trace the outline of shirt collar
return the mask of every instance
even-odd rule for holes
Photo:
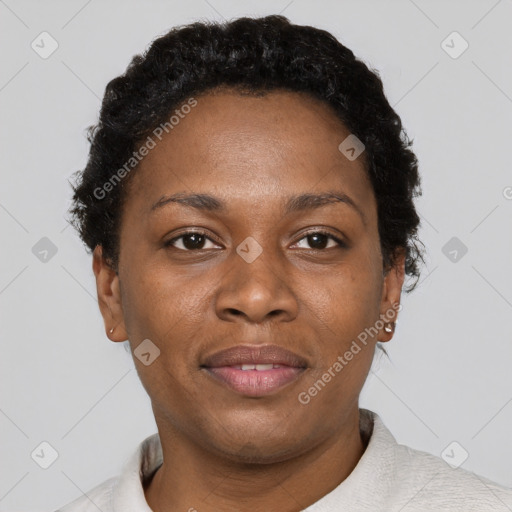
[[[144,440],[139,446],[136,451],[125,466],[115,485],[113,490],[112,503],[114,512],[152,512],[147,503],[144,492],[144,485],[153,475],[155,471],[159,468],[163,461],[162,447],[158,433],[155,433]]]

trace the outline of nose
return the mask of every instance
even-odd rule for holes
[[[216,314],[221,319],[227,321],[237,321],[255,323],[262,323],[271,319],[288,322],[296,318],[298,310],[297,300],[289,285],[289,279],[281,265],[277,264],[275,258],[271,263],[267,250],[263,252],[255,261],[248,263],[236,253],[233,254],[229,269],[220,283],[215,303]]]

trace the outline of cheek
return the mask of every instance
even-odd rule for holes
[[[370,324],[374,323],[378,318],[380,306],[381,282],[379,282],[375,272],[370,272],[370,268],[360,263],[347,262],[333,269],[321,279],[317,276],[312,276],[308,278],[310,286],[305,288],[307,292],[307,302],[320,322],[331,328],[334,334],[339,334],[344,341],[348,337],[355,336]]]
[[[205,322],[205,310],[208,306],[208,295],[211,291],[212,284],[203,282],[199,285],[192,285],[190,278],[171,273],[164,268],[147,266],[133,267],[141,269],[137,274],[133,272],[123,280],[124,285],[122,289],[123,311],[134,361],[140,380],[155,406],[165,409],[172,409],[188,407],[188,404],[200,399],[194,386],[190,386],[190,380],[198,370],[196,360],[197,348]],[[137,347],[148,338],[157,348],[158,355],[147,365],[137,355]]]
[[[124,317],[128,330],[132,335],[149,337],[149,334],[164,340],[184,330],[197,329],[205,317],[205,310],[208,306],[208,295],[212,293],[212,284],[209,279],[195,280],[185,274],[175,271],[171,272],[163,266],[134,266],[137,272],[131,272],[124,282],[123,307]]]
[[[309,310],[310,322],[314,322],[318,333],[317,350],[317,360],[320,364],[311,371],[301,395],[303,399],[311,400],[312,407],[317,408],[320,415],[325,409],[342,411],[358,397],[366,379],[373,360],[376,340],[370,329],[379,317],[379,285],[372,275],[368,275],[360,265],[347,263],[322,281],[316,280],[316,285],[311,284],[308,299],[303,302]]]

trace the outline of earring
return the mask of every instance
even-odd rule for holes
[[[385,332],[389,333],[393,332],[393,323],[389,322],[390,323],[386,324],[384,328]]]
[[[112,334],[115,328],[116,327],[114,327],[110,329],[109,332],[111,334]]]

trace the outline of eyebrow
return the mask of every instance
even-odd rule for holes
[[[307,193],[293,196],[288,199],[285,205],[284,211],[285,215],[296,212],[315,209],[331,204],[346,204],[359,214],[359,215],[366,226],[366,218],[363,212],[353,200],[348,195],[338,192],[325,192],[318,194]],[[176,203],[202,211],[215,212],[225,212],[227,209],[225,203],[209,194],[193,193],[188,194],[183,192],[170,195],[164,195],[155,203],[151,206],[150,213],[170,203]]]

